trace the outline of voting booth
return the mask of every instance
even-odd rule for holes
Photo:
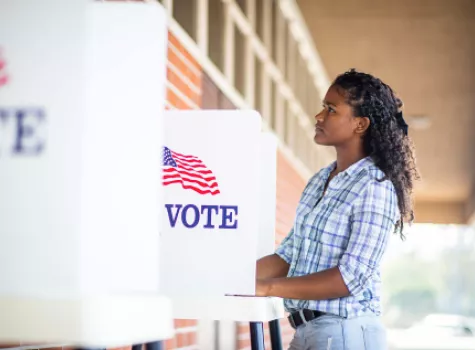
[[[161,265],[167,267],[160,270],[160,290],[172,299],[174,317],[180,319],[198,319],[244,321],[251,322],[251,330],[258,331],[251,338],[263,345],[262,322],[273,322],[274,327],[278,326],[277,320],[284,317],[283,303],[281,299],[255,297],[256,259],[274,252],[275,235],[276,183],[276,166],[277,140],[270,134],[262,132],[261,117],[258,112],[250,110],[194,110],[188,111],[166,111],[164,115],[163,180],[163,199],[160,254]],[[280,341],[280,335],[277,331],[273,339]],[[262,349],[258,345],[252,349]]]
[[[108,2],[47,0],[35,2],[16,0],[0,3],[0,324],[0,342],[51,343],[77,346],[110,347],[157,340],[172,337],[173,329],[170,301],[160,294],[160,212],[163,206],[160,159],[162,150],[167,31],[165,10],[158,3]]]

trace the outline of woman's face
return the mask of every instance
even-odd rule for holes
[[[316,121],[315,130],[315,135],[314,139],[317,144],[329,146],[341,146],[350,143],[361,136],[361,122],[363,118],[355,118],[353,114],[353,109],[345,100],[344,91],[339,87],[332,85],[327,92],[323,102],[323,110],[315,116]]]

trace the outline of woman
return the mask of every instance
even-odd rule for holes
[[[379,318],[381,311],[381,288],[380,263],[391,233],[397,231],[403,238],[403,223],[413,221],[412,192],[414,180],[418,177],[412,145],[407,133],[408,128],[400,110],[402,104],[390,87],[371,75],[351,70],[337,77],[329,89],[323,102],[323,110],[316,116],[315,139],[316,144],[336,147],[337,161],[318,172],[309,180],[300,199],[293,228],[274,254],[260,259],[257,264],[256,295],[283,297],[290,323],[297,330],[289,349],[328,350],[381,350],[386,349],[385,331]]]

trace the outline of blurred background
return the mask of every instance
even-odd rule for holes
[[[170,15],[167,70],[167,109],[257,109],[262,115],[266,129],[273,131],[279,140],[277,191],[276,245],[283,239],[292,225],[295,209],[304,185],[311,175],[334,160],[334,151],[313,144],[314,116],[319,112],[323,96],[336,75],[353,68],[376,75],[393,88],[405,102],[405,115],[410,125],[409,133],[416,146],[417,161],[422,177],[415,190],[416,224],[407,228],[405,241],[394,235],[384,261],[384,318],[392,350],[450,350],[475,349],[475,20],[475,0],[159,0]],[[165,348],[179,350],[250,349],[249,327],[247,323],[175,320],[176,337],[167,341]],[[288,344],[294,332],[285,319],[281,322],[284,347]],[[266,329],[266,347],[271,348]]]
[[[438,350],[475,349],[475,198],[475,1],[468,0],[161,0],[170,13],[168,72],[168,109],[198,108],[202,109],[255,108],[262,114],[266,127],[279,137],[277,201],[277,244],[288,232],[301,191],[309,176],[335,159],[332,150],[316,146],[313,142],[314,115],[321,109],[321,100],[334,77],[352,67],[379,77],[393,88],[405,102],[405,115],[410,125],[410,135],[415,144],[418,164],[422,177],[415,190],[416,223],[407,229],[405,242],[393,236],[384,264],[384,317],[392,350],[401,349]],[[250,349],[248,324],[217,322],[212,323],[176,320],[179,336],[167,343],[169,349]],[[281,320],[284,348],[294,333],[286,320]]]

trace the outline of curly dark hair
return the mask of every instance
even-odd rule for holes
[[[375,163],[384,173],[385,177],[377,180],[382,181],[389,179],[394,185],[398,201],[398,205],[401,215],[400,220],[396,223],[395,230],[404,239],[403,229],[405,221],[411,223],[414,219],[413,201],[412,196],[414,181],[420,178],[416,166],[414,148],[412,141],[406,134],[397,117],[398,113],[401,113],[403,104],[390,87],[374,76],[351,69],[337,77],[333,83],[338,88],[342,89],[348,104],[352,106],[355,116],[370,118],[370,125],[363,137],[364,152],[371,157]]]

